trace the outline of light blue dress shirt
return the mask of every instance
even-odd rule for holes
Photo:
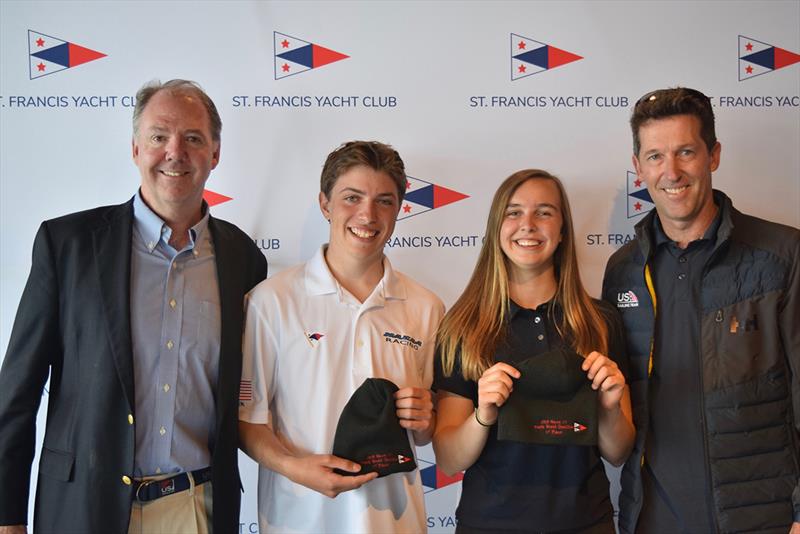
[[[216,415],[215,403],[220,347],[220,301],[213,243],[208,227],[209,215],[208,206],[204,203],[202,220],[190,229],[190,241],[180,252],[168,245],[172,229],[145,204],[138,191],[134,200],[134,219],[131,262],[131,321],[136,419],[135,477],[199,469],[210,465]]]

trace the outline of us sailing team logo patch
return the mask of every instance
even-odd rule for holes
[[[617,299],[616,306],[619,308],[631,308],[639,306],[639,302],[638,298],[632,290],[630,290],[621,293],[617,293]]]

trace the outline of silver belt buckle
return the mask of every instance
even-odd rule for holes
[[[142,501],[139,495],[140,490],[144,487],[146,487],[150,485],[153,481],[151,480],[147,480],[139,483],[135,493],[135,497],[138,502],[145,502],[147,501]]]

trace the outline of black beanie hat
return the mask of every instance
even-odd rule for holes
[[[397,416],[394,394],[399,388],[389,380],[378,378],[368,378],[353,394],[340,415],[335,435],[332,454],[356,462],[361,466],[361,470],[355,473],[334,469],[337,474],[352,476],[376,472],[382,477],[393,473],[413,471],[416,465],[409,441],[407,430],[401,427]]]
[[[573,445],[597,445],[597,392],[592,389],[590,380],[581,368],[584,358],[571,350],[562,348],[549,351],[526,359],[513,365],[522,375],[514,381],[514,388],[507,401],[500,409],[498,419],[498,439],[538,444]]]

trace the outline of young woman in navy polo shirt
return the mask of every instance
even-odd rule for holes
[[[623,464],[635,440],[629,394],[624,375],[624,337],[621,323],[613,307],[589,297],[579,278],[573,224],[567,197],[559,179],[542,170],[522,170],[507,178],[496,192],[490,209],[484,241],[475,270],[464,292],[443,320],[439,328],[434,387],[437,391],[438,418],[433,440],[438,466],[449,475],[466,469],[457,515],[457,533],[511,532],[614,533],[613,514],[608,483],[601,457],[615,465]],[[598,394],[598,446],[544,445],[497,440],[498,411],[513,390],[513,380],[521,375],[512,364],[559,347],[569,347],[585,357],[582,367]]]

